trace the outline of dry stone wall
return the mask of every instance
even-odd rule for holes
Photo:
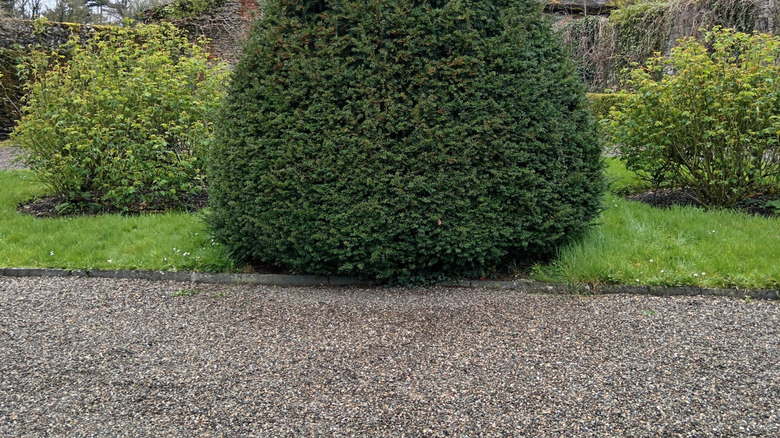
[[[236,62],[240,56],[241,42],[251,22],[262,14],[256,0],[208,0],[212,6],[202,11],[185,13],[189,9],[183,6],[176,9],[176,4],[163,6],[144,11],[143,18],[144,23],[170,22],[176,26],[187,31],[193,41],[202,36],[210,40],[207,49],[213,56],[232,64]],[[188,3],[180,2],[185,5]]]
[[[93,26],[65,23],[46,23],[5,18],[0,20],[0,76],[0,131],[0,140],[6,139],[20,115],[21,99],[23,89],[22,82],[17,73],[17,65],[23,61],[25,55],[33,48],[49,50],[54,50],[66,43],[72,34],[79,34],[82,38],[88,38],[97,28]]]
[[[592,11],[604,11],[590,8],[588,14],[563,13],[559,8],[555,25],[569,46],[580,68],[581,75],[593,92],[602,92],[606,89],[621,87],[619,72],[635,63],[643,63],[657,51],[667,55],[681,37],[701,37],[700,30],[720,26],[746,32],[778,33],[778,15],[777,0],[670,0],[666,2],[639,3],[611,9],[609,14],[591,14]]]

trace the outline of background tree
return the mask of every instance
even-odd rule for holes
[[[93,21],[97,23],[118,22],[128,18],[133,19],[138,19],[142,11],[164,4],[172,2],[169,0],[118,0],[114,1],[106,0],[87,0],[86,4],[92,11],[93,17]]]
[[[56,4],[50,9],[43,14],[48,20],[58,22],[67,22],[82,23],[91,21],[91,12],[84,0],[57,0]]]
[[[30,19],[34,19],[42,15],[42,14],[47,8],[44,0],[0,0],[2,3],[2,7],[8,15],[14,18]]]
[[[0,18],[11,15],[11,14],[13,10],[13,4],[14,4],[13,0],[0,0]]]

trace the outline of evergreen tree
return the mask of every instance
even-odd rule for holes
[[[227,100],[211,162],[212,226],[216,236],[242,260],[283,266],[297,272],[327,275],[350,275],[399,281],[484,274],[506,259],[539,260],[588,227],[598,213],[604,185],[598,143],[584,98],[584,90],[571,63],[536,0],[276,0],[268,3],[264,17],[252,30]]]

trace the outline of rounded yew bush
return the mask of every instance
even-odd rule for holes
[[[600,149],[587,108],[584,92],[573,67],[534,0],[393,1],[389,0],[270,1],[263,19],[254,26],[237,67],[219,127],[210,167],[211,224],[215,234],[242,261],[277,265],[303,274],[348,275],[399,281],[484,274],[506,259],[537,259],[551,254],[557,246],[587,228],[599,211],[604,186]]]

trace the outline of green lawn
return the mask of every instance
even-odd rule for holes
[[[33,174],[28,171],[0,171],[0,256],[0,267],[40,267],[78,269],[131,269],[212,271],[219,270],[232,270],[234,266],[218,244],[213,244],[204,223],[198,215],[185,213],[135,216],[108,215],[97,217],[80,217],[49,219],[40,219],[18,213],[16,209],[19,203],[44,193],[44,187],[33,179]]]
[[[540,280],[574,283],[610,283],[648,285],[691,285],[711,287],[777,288],[780,280],[780,219],[757,217],[726,211],[705,211],[694,208],[657,209],[610,194],[605,199],[605,209],[597,226],[576,242],[560,250],[557,259],[551,264],[535,267],[534,276]],[[44,193],[44,187],[35,181],[30,171],[0,171],[0,267],[45,267],[75,269],[127,269],[229,271],[238,269],[219,244],[214,244],[199,214],[175,213],[161,215],[80,217],[52,219],[39,219],[16,212],[18,203]],[[615,160],[610,160],[609,171],[615,181],[612,189],[623,193],[639,182]]]
[[[610,193],[605,199],[605,210],[600,219],[600,224],[576,242],[560,250],[555,262],[535,269],[537,279],[574,283],[609,283],[674,286],[691,285],[710,287],[731,287],[765,289],[777,288],[780,281],[780,218],[759,217],[728,211],[707,211],[690,207],[677,207],[665,210],[626,200]],[[615,181],[612,187],[613,192],[622,193],[641,183],[615,159],[609,159],[608,172]]]

